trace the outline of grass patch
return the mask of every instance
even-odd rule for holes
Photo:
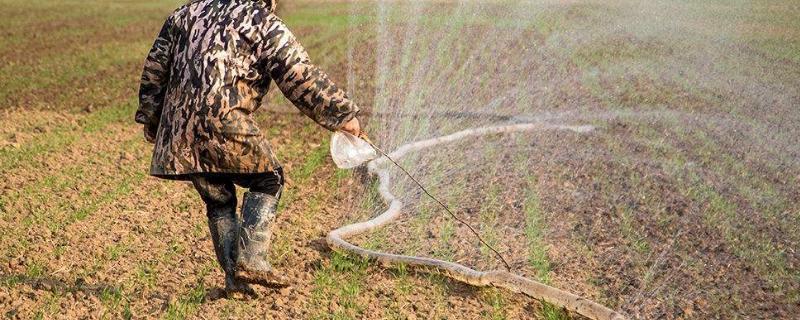
[[[205,299],[206,293],[206,289],[202,281],[198,281],[198,283],[188,292],[180,297],[177,301],[170,303],[163,317],[166,320],[174,320],[185,319],[193,314],[196,309]]]
[[[497,247],[499,241],[495,228],[498,220],[498,212],[503,210],[502,208],[502,204],[499,198],[500,194],[500,190],[498,185],[493,184],[489,187],[480,209],[479,216],[480,225],[479,226],[479,233],[486,243],[498,250],[502,249]],[[495,260],[495,255],[489,248],[484,245],[480,245],[480,250],[484,259]]]
[[[111,317],[116,315],[124,319],[131,319],[133,315],[130,306],[130,299],[119,288],[108,287],[102,289],[99,296],[101,302],[106,309],[106,310],[103,314],[103,318]],[[122,307],[121,313],[116,314],[115,310],[121,309]]]
[[[505,298],[498,289],[484,289],[483,292],[484,301],[488,301],[491,308],[489,312],[484,312],[483,315],[484,319],[497,320],[503,320],[508,319],[506,314],[505,309],[507,302]]]
[[[334,250],[331,255],[330,260],[324,262],[320,269],[315,272],[314,285],[312,292],[312,303],[316,314],[312,315],[312,319],[356,319],[361,318],[364,307],[358,303],[357,297],[360,293],[365,282],[368,260]]]
[[[152,261],[140,261],[137,265],[133,281],[135,285],[141,287],[151,289],[155,287],[158,279],[158,270],[156,262]]]
[[[138,61],[145,53],[150,41],[146,41],[105,44],[95,49],[90,49],[78,54],[54,60],[31,66],[20,66],[0,68],[0,78],[7,84],[0,92],[0,101],[6,101],[10,95],[22,93],[28,88],[40,89],[44,88],[69,85],[77,80],[94,74],[99,70],[107,69],[116,65],[122,65],[127,62]]]
[[[40,135],[19,148],[10,148],[0,149],[0,173],[7,172],[16,168],[23,164],[29,164],[36,158],[44,155],[61,151],[70,146],[80,139],[83,133],[90,133],[97,132],[107,127],[111,124],[126,121],[134,112],[136,108],[136,104],[132,99],[125,103],[114,107],[101,109],[90,114],[77,125],[71,124],[57,127],[46,133]]]
[[[544,239],[544,235],[546,228],[545,219],[541,211],[539,203],[539,198],[535,190],[535,178],[529,178],[529,186],[523,207],[525,215],[525,234],[527,242],[529,263],[535,272],[535,278],[544,283],[550,283],[550,277],[551,267],[548,255],[549,248]]]
[[[535,279],[545,284],[551,284],[550,274],[552,270],[548,254],[549,248],[545,240],[545,231],[547,227],[544,214],[541,211],[538,195],[535,190],[537,179],[534,177],[528,177],[528,188],[523,206],[523,211],[525,214],[525,233],[528,249],[528,260],[529,264],[535,273]],[[545,319],[552,320],[570,319],[568,313],[561,308],[549,303],[542,301],[541,306],[541,316]]]
[[[298,184],[302,184],[308,179],[324,165],[328,157],[330,139],[324,139],[320,146],[315,148],[307,154],[306,158],[301,167],[294,173],[294,177],[298,182]]]

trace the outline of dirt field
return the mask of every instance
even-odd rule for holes
[[[288,189],[284,196],[273,256],[276,267],[296,281],[290,289],[260,289],[260,300],[218,300],[222,274],[216,266],[201,202],[190,185],[157,180],[146,175],[151,147],[142,140],[140,128],[132,122],[141,61],[165,15],[177,4],[161,1],[95,2],[3,1],[2,24],[0,111],[0,172],[4,178],[0,188],[0,314],[8,319],[53,318],[255,318],[368,318],[489,317],[497,312],[492,303],[498,295],[494,290],[476,290],[433,276],[402,275],[329,251],[321,240],[326,232],[352,219],[340,205],[349,194],[343,190],[356,183],[347,171],[335,171],[327,152],[328,133],[297,113],[263,113],[261,117],[288,173]],[[341,5],[327,5],[316,11],[291,3],[283,11],[298,10],[285,16],[317,62],[338,79],[344,79],[344,70],[336,61],[342,57],[342,42],[329,41],[343,29]],[[537,309],[540,305],[520,298],[509,315]],[[293,110],[284,99],[274,94],[271,109]],[[326,17],[332,15],[334,23],[330,29]]]
[[[44,1],[0,0],[0,241],[0,316],[11,319],[97,318],[440,319],[562,319],[572,317],[557,308],[499,290],[472,288],[436,275],[418,274],[404,268],[388,269],[328,249],[322,238],[330,229],[364,218],[369,212],[354,210],[371,184],[357,172],[336,170],[328,154],[329,133],[294,111],[280,95],[272,91],[268,109],[259,115],[288,174],[288,187],[282,201],[272,259],[276,267],[295,281],[289,289],[259,289],[259,299],[220,299],[221,271],[216,266],[202,203],[190,185],[155,179],[147,175],[151,149],[133,121],[141,62],[164,18],[181,1]],[[638,318],[797,318],[800,313],[800,168],[797,150],[800,97],[800,35],[796,5],[764,6],[741,33],[743,48],[758,60],[723,62],[743,75],[730,81],[749,82],[748,72],[775,70],[762,82],[773,84],[781,94],[720,89],[753,109],[730,103],[715,91],[691,90],[692,85],[616,66],[616,56],[639,59],[661,44],[612,41],[580,47],[558,68],[577,74],[569,90],[593,108],[647,104],[659,112],[673,105],[717,116],[736,108],[738,119],[757,119],[743,125],[739,135],[765,137],[763,145],[734,135],[711,122],[678,115],[652,121],[619,117],[606,121],[592,120],[605,134],[586,136],[543,132],[535,142],[513,136],[485,138],[498,145],[528,148],[538,167],[522,167],[531,160],[498,159],[492,154],[483,155],[481,161],[509,160],[526,179],[508,179],[500,174],[485,182],[490,206],[511,212],[499,218],[480,208],[484,201],[464,202],[458,210],[475,210],[470,220],[506,252],[527,275],[590,298]],[[349,71],[344,66],[349,7],[347,3],[291,1],[280,12],[315,59],[337,82],[344,82],[348,72],[374,74],[368,64]],[[393,228],[356,240],[363,245],[392,251],[423,254],[462,261],[487,256],[468,242],[465,231],[443,216],[420,215],[401,221]],[[540,21],[542,35],[572,23],[587,23],[609,7],[565,4]],[[768,105],[782,125],[774,128],[763,125],[760,105]],[[524,200],[509,196],[507,190],[532,190]],[[362,93],[374,88],[370,82],[350,84]],[[358,41],[371,41],[368,33]]]

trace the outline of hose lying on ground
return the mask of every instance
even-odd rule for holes
[[[474,286],[492,286],[507,289],[516,293],[523,293],[535,299],[544,301],[593,319],[603,320],[608,319],[626,319],[623,315],[602,305],[567,292],[506,271],[480,271],[452,262],[429,258],[393,254],[369,250],[350,243],[343,239],[374,230],[398,218],[404,204],[390,192],[391,181],[388,169],[382,166],[387,160],[386,156],[368,162],[368,171],[379,178],[379,193],[389,208],[383,213],[369,220],[343,226],[328,233],[326,240],[330,247],[375,260],[384,264],[403,264],[419,267],[428,272],[438,273]],[[586,132],[592,130],[592,126],[576,126],[554,125],[539,123],[525,123],[511,125],[474,128],[461,131],[448,135],[421,141],[413,142],[402,146],[389,154],[391,158],[398,159],[411,152],[469,137],[492,134],[551,129],[570,130],[577,132]]]

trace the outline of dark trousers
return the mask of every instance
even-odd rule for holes
[[[237,204],[235,184],[247,189],[251,192],[256,192],[268,194],[280,198],[280,194],[284,184],[284,181],[282,168],[278,168],[274,171],[265,173],[253,174],[237,174],[217,173],[197,174],[192,176],[190,180],[207,206],[207,214],[210,219],[214,219],[221,215],[229,214],[233,212],[234,216]]]

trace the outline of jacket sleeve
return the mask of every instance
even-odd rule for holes
[[[170,16],[165,22],[154,43],[145,61],[139,91],[139,107],[135,115],[135,122],[152,126],[157,126],[161,113],[165,96],[169,75],[173,42],[172,36],[173,20],[173,16]]]
[[[267,71],[284,95],[303,113],[325,128],[334,131],[340,128],[357,114],[359,110],[358,106],[348,98],[347,94],[336,86],[322,70],[312,64],[307,53],[283,22],[273,15],[271,21],[264,32],[263,46],[261,54],[266,60]]]

